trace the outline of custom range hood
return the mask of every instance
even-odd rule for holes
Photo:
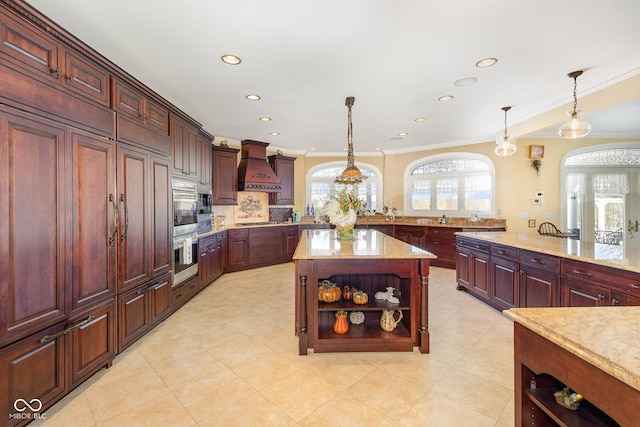
[[[241,159],[238,168],[238,191],[280,192],[282,188],[280,181],[267,162],[266,149],[269,143],[251,140],[241,140]]]

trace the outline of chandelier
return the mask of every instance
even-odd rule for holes
[[[355,101],[354,97],[351,96],[346,98],[345,104],[348,108],[348,121],[347,140],[348,144],[347,153],[347,166],[340,176],[336,177],[334,181],[335,183],[346,184],[356,184],[361,182],[366,179],[366,178],[354,164],[353,144],[352,123],[352,107]]]

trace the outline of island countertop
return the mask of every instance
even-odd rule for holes
[[[337,231],[326,229],[308,229],[303,232],[299,243],[293,256],[293,260],[308,259],[351,259],[370,258],[393,259],[433,259],[438,258],[434,254],[403,242],[378,231],[369,229],[354,229],[354,240],[350,241],[337,240]]]
[[[594,366],[618,379],[633,388],[640,391],[640,348],[637,343],[640,332],[640,307],[555,307],[553,308],[515,308],[504,311],[504,314],[520,324]]]
[[[457,236],[466,237],[546,254],[611,267],[636,273],[640,273],[640,250],[621,246],[595,243],[571,239],[543,236],[531,233],[507,232],[457,232]]]

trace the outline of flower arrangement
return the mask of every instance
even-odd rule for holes
[[[339,235],[345,240],[353,238],[353,227],[357,218],[357,212],[363,207],[364,202],[356,196],[355,192],[343,188],[338,192],[325,204],[324,211],[330,222],[335,225]]]

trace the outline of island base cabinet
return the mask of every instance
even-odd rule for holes
[[[516,322],[514,326],[515,400],[515,426],[630,426],[637,425],[637,406],[640,399],[640,392],[588,362]],[[566,387],[583,395],[584,400],[575,411],[563,407],[556,403],[552,393]],[[535,381],[535,388],[531,387],[531,380]]]

